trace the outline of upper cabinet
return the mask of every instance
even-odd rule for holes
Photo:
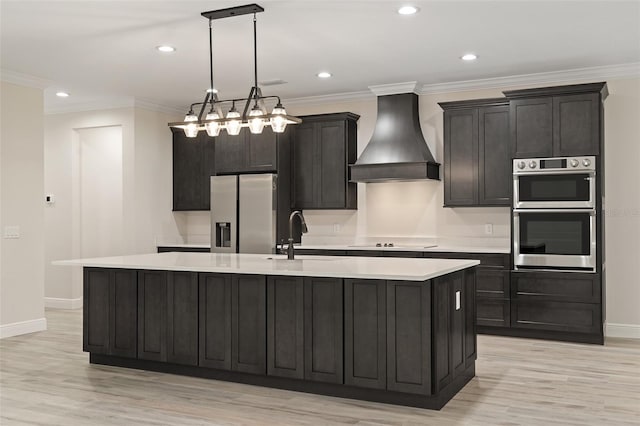
[[[503,92],[510,100],[511,139],[513,158],[599,155],[601,151],[602,135],[601,121],[603,118],[602,103],[608,94],[606,83],[585,84],[522,90],[507,91]]]
[[[208,210],[210,205],[209,179],[215,172],[214,139],[210,137],[204,132],[200,132],[196,138],[187,138],[182,130],[177,129],[173,131],[173,211],[198,210]]]
[[[252,173],[257,172],[277,172],[279,168],[279,158],[281,141],[289,138],[290,128],[282,134],[276,134],[267,125],[261,134],[252,134],[247,128],[243,128],[239,135],[233,136],[223,131],[215,138],[216,152],[216,174]]]
[[[294,127],[292,148],[293,180],[292,207],[296,209],[357,209],[357,188],[355,183],[349,182],[349,170],[348,165],[356,161],[357,135],[357,121],[360,116],[350,113],[337,113],[301,117],[304,122]]]
[[[444,109],[444,203],[446,207],[469,206],[493,206],[510,205],[512,185],[511,176],[511,156],[509,140],[509,105],[507,99],[500,98],[442,103],[438,104]]]

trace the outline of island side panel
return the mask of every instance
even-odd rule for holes
[[[231,370],[232,348],[232,276],[228,274],[200,273],[199,278],[199,366],[225,370]]]
[[[233,275],[232,280],[232,370],[241,372],[266,375],[266,277],[259,275]]]
[[[123,357],[136,358],[137,352],[137,271],[126,269],[109,270],[111,274],[110,293],[110,354]]]
[[[168,326],[167,345],[167,360],[174,363],[192,365],[198,365],[198,274],[195,272],[171,271],[168,275],[167,290]]]
[[[110,292],[111,270],[100,268],[89,268],[85,267],[83,271],[83,351],[102,354],[109,354],[110,326],[110,304]]]
[[[143,270],[138,272],[138,358],[143,359],[166,362],[167,360],[167,271],[153,271]]]

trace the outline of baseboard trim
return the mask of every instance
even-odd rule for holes
[[[47,321],[45,317],[37,319],[0,325],[0,339],[47,330]]]
[[[624,324],[606,323],[606,336],[609,337],[629,338],[636,339],[640,339],[640,325],[628,324]]]
[[[78,309],[82,308],[83,301],[82,298],[70,299],[45,297],[45,308],[60,309]]]

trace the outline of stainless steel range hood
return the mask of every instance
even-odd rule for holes
[[[436,162],[427,145],[421,130],[418,109],[418,96],[414,93],[403,93],[377,96],[378,114],[375,128],[372,138],[354,165],[350,165],[352,182],[377,182],[399,180],[439,179],[439,168],[440,164]]]

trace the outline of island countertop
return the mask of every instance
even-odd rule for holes
[[[381,258],[334,256],[316,256],[300,255],[294,260],[287,260],[286,255],[166,252],[161,253],[54,261],[54,265],[151,270],[181,271],[292,276],[324,277],[416,281],[424,281],[447,274],[475,266],[481,263],[477,260],[401,258]]]

